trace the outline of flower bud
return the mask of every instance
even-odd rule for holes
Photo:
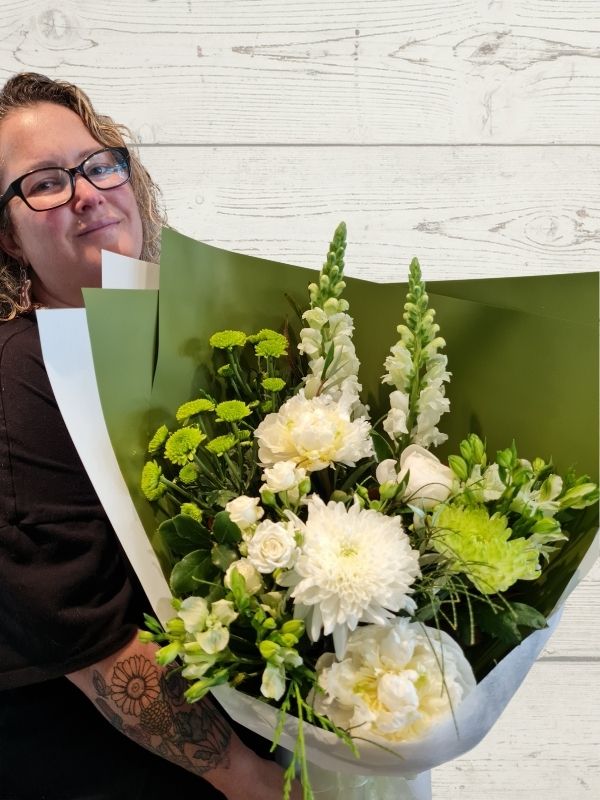
[[[304,634],[305,626],[303,620],[288,620],[281,626],[280,631],[283,634],[291,634],[298,639]]]
[[[261,487],[260,493],[263,505],[268,506],[275,506],[277,503],[275,494],[272,491],[265,487]]]
[[[379,490],[379,495],[382,500],[390,500],[394,498],[398,492],[399,488],[399,484],[396,482],[386,481],[380,485]]]
[[[467,465],[465,460],[459,456],[451,455],[448,459],[449,466],[457,477],[463,482],[467,480],[469,476]]]
[[[275,620],[271,617],[266,617],[262,624],[263,629],[270,630],[275,630],[276,628],[276,624]]]
[[[274,642],[270,640],[263,640],[259,645],[259,650],[262,657],[266,660],[273,658],[278,652],[280,650],[280,646]]]

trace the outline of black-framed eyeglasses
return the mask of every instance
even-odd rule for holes
[[[75,177],[78,173],[97,189],[106,190],[118,187],[130,180],[130,156],[126,147],[106,147],[87,156],[79,165],[72,168],[57,167],[46,167],[33,170],[18,178],[10,184],[5,192],[0,198],[0,213],[13,197],[20,197],[33,211],[43,211],[55,208],[69,203],[75,192]]]

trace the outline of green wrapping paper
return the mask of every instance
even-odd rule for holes
[[[520,457],[552,459],[562,474],[570,466],[598,481],[598,273],[459,281],[439,281],[429,284],[430,307],[436,309],[452,376],[447,392],[452,408],[441,420],[440,428],[450,440],[434,452],[442,459],[457,450],[459,441],[472,431],[486,438],[489,456],[516,441]],[[280,328],[286,317],[297,331],[302,326],[292,306],[307,307],[307,287],[317,274],[301,268],[217,249],[167,229],[163,231],[158,308],[155,291],[85,290],[85,301],[99,392],[111,440],[122,471],[148,535],[152,537],[157,525],[154,513],[138,489],[148,439],[159,424],[172,422],[176,408],[208,385],[209,335],[222,328],[239,328],[250,333],[262,327]],[[356,326],[354,340],[361,363],[360,381],[374,420],[384,411],[387,392],[380,384],[384,360],[396,338],[396,326],[401,320],[407,284],[379,284],[348,278],[346,294]],[[592,541],[597,525],[597,509],[589,510],[581,527],[563,548],[545,578],[528,586],[525,600],[549,614]]]

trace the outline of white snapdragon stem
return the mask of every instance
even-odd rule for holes
[[[449,380],[450,374],[447,370],[447,357],[437,351],[446,344],[437,334],[440,328],[434,321],[434,310],[428,308],[428,300],[417,259],[413,259],[410,269],[409,289],[403,317],[406,324],[398,325],[399,340],[392,348],[385,362],[385,373],[381,382],[395,387],[390,396],[390,410],[383,423],[384,429],[401,450],[413,443],[423,447],[436,446],[446,440],[447,436],[438,430],[437,425],[443,413],[449,410],[449,401],[445,396],[444,383]]]

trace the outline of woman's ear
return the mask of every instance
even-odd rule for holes
[[[9,255],[21,263],[23,262],[23,252],[17,236],[10,225],[9,230],[0,231],[0,248]]]

